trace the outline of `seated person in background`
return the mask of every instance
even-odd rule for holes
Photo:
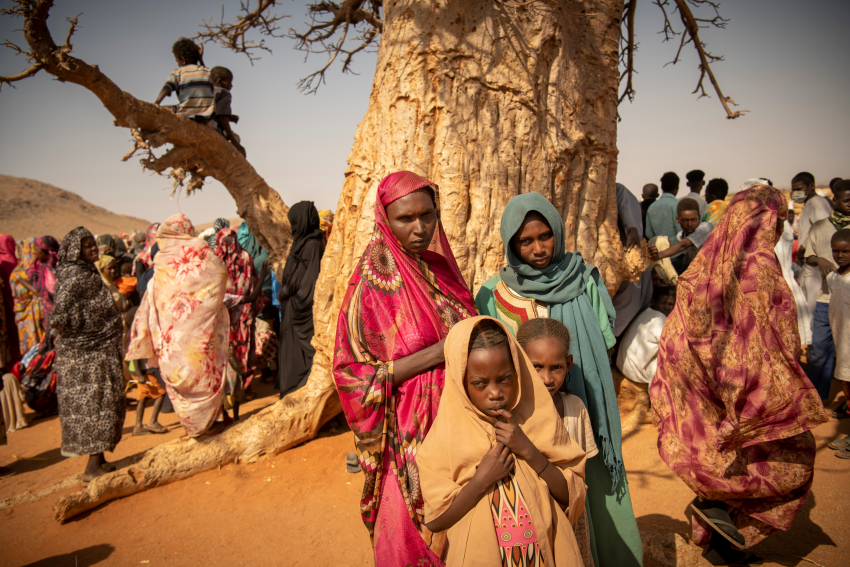
[[[729,187],[727,182],[721,178],[716,178],[709,181],[705,191],[707,206],[705,213],[702,218],[702,222],[708,222],[716,226],[726,211],[728,205],[725,200],[728,194]]]
[[[703,199],[700,194],[705,183],[705,173],[701,170],[692,170],[686,174],[687,186],[692,190],[686,195],[680,197],[680,201],[689,198],[694,200],[698,203],[700,216],[701,220],[705,214],[707,206],[706,200]]]
[[[157,97],[155,104],[160,105],[163,99],[172,93],[176,93],[179,102],[174,111],[198,122],[204,124],[208,123],[213,115],[215,106],[214,101],[213,86],[209,69],[204,66],[202,58],[202,51],[191,39],[181,38],[172,46],[172,52],[179,67],[170,74],[167,81]]]
[[[239,136],[232,131],[230,123],[238,123],[239,117],[232,113],[232,96],[231,91],[233,87],[233,74],[229,69],[218,66],[211,69],[211,78],[213,85],[215,104],[215,112],[210,125],[232,143],[242,155],[246,156],[246,150],[241,146]]]
[[[682,231],[677,234],[678,242],[672,245],[665,250],[659,252],[655,246],[648,246],[650,257],[654,262],[664,258],[670,258],[674,268],[679,275],[684,273],[713,230],[713,224],[706,222],[700,222],[699,209],[697,202],[692,199],[683,199],[677,206],[677,213],[676,222],[682,227]],[[675,256],[681,252],[683,252],[680,256]]]
[[[676,296],[676,287],[655,287],[650,306],[639,314],[632,322],[623,334],[616,362],[617,366],[626,378],[634,382],[650,384],[655,374],[660,340],[665,321],[675,306]]]

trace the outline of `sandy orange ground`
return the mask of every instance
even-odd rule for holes
[[[60,526],[53,518],[52,507],[57,498],[78,488],[69,487],[31,501],[8,506],[8,499],[44,490],[83,471],[86,458],[57,458],[60,438],[58,418],[53,417],[10,435],[10,445],[0,448],[0,464],[14,471],[0,480],[0,566],[83,567],[93,565],[154,565],[183,566],[212,565],[364,566],[372,564],[368,535],[357,514],[363,476],[345,473],[344,457],[353,447],[352,435],[345,425],[327,425],[317,439],[255,465],[232,465],[107,504]],[[766,558],[769,566],[813,565],[801,556],[825,567],[850,566],[850,462],[835,458],[825,444],[839,433],[850,434],[850,420],[832,420],[815,431],[819,448],[813,492],[791,531],[774,535],[753,550]],[[636,516],[642,530],[689,534],[683,511],[693,496],[657,457],[655,429],[649,426],[625,437],[624,454]],[[172,413],[160,421],[173,427],[168,435],[130,437],[135,412],[131,409],[127,415],[125,437],[109,460],[130,456],[183,433]],[[260,388],[264,397],[243,408],[243,416],[278,399],[267,385]],[[49,460],[17,460],[12,456],[33,457]]]

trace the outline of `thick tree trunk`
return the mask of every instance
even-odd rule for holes
[[[374,228],[373,208],[377,185],[386,174],[407,168],[440,184],[441,218],[464,276],[474,291],[502,265],[504,256],[499,233],[500,214],[510,197],[533,190],[547,196],[563,214],[569,250],[580,250],[586,261],[599,267],[610,292],[619,286],[622,249],[617,234],[615,205],[617,68],[622,0],[571,1],[553,0],[515,11],[494,0],[458,0],[403,3],[385,0],[383,33],[369,109],[356,134],[330,240],[317,287],[314,310],[317,354],[307,386],[251,419],[208,441],[180,440],[151,449],[140,462],[95,480],[86,491],[64,497],[56,505],[56,518],[62,521],[111,499],[177,480],[227,463],[279,452],[312,437],[340,408],[331,373],[336,320],[348,280]],[[283,259],[291,237],[282,201],[231,147],[210,152],[199,126],[180,120],[181,144],[203,158],[203,172],[221,180],[236,199],[239,211],[278,261]],[[153,130],[179,119],[123,93],[96,70],[79,61],[72,75],[61,68],[47,69],[61,78],[81,84],[99,96],[121,126],[132,126],[129,115],[142,130]]]

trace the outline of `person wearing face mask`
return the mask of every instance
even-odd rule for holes
[[[432,534],[424,524],[424,505],[416,459],[417,450],[434,423],[446,379],[444,344],[450,329],[458,322],[476,315],[472,294],[463,279],[439,219],[436,184],[410,171],[401,171],[385,177],[378,186],[375,204],[375,230],[350,280],[338,318],[334,351],[333,374],[345,416],[355,435],[356,456],[365,475],[365,486],[360,505],[362,518],[372,537],[376,565],[391,567],[410,565],[441,565],[440,557],[445,549],[444,534]]]
[[[823,280],[820,269],[816,266],[808,264],[805,260],[808,255],[805,248],[812,227],[816,222],[829,217],[832,213],[832,207],[829,201],[815,192],[815,178],[811,173],[802,172],[793,177],[791,198],[797,203],[805,203],[800,218],[798,230],[798,240],[797,263],[801,265],[800,284],[805,295],[809,312],[814,313],[816,308],[817,298],[820,293]]]

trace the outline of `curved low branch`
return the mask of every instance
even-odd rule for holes
[[[0,76],[0,86],[4,83],[14,87],[13,83],[33,76],[39,72],[43,68],[41,64],[36,63],[20,73],[14,75],[4,76]]]

